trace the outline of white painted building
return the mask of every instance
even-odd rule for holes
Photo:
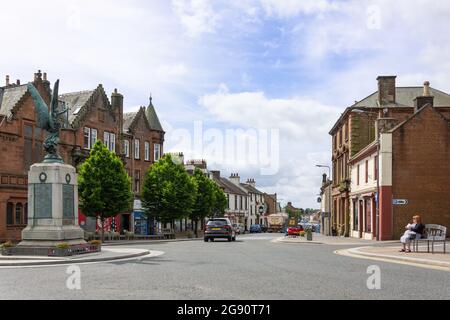
[[[263,192],[259,191],[256,187],[256,183],[254,179],[248,179],[246,183],[240,183],[240,186],[244,188],[247,191],[249,200],[249,207],[247,219],[247,225],[250,226],[254,224],[267,225],[267,222],[264,221],[263,216],[267,210],[267,206],[266,206]]]
[[[378,147],[378,142],[376,141],[363,149],[349,160],[351,175],[350,208],[350,224],[351,230],[350,237],[361,238],[371,240],[375,238],[376,230],[377,201],[379,168]]]
[[[245,230],[246,222],[248,217],[249,205],[249,200],[248,193],[241,187],[231,180],[236,177],[233,176],[229,179],[220,176],[220,171],[210,171],[210,178],[212,179],[222,188],[226,195],[228,200],[228,205],[225,211],[225,216],[229,218],[233,223],[240,224]]]

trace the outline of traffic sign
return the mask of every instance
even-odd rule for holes
[[[409,203],[408,200],[404,199],[393,199],[393,205],[407,205]]]

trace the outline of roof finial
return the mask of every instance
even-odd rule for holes
[[[152,105],[152,95],[150,92],[149,102],[150,100],[150,105]]]

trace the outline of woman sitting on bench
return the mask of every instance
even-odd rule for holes
[[[417,215],[413,217],[413,222],[412,224],[408,224],[405,228],[407,229],[404,234],[400,239],[402,244],[403,244],[403,248],[399,251],[402,252],[411,253],[410,246],[411,240],[416,239],[420,239],[424,231],[425,227],[426,226],[422,224],[421,217]]]

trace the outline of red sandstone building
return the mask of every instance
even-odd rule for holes
[[[154,161],[158,160],[163,151],[164,133],[151,101],[147,108],[141,107],[137,113],[123,114],[123,96],[115,90],[109,99],[101,84],[93,90],[63,94],[59,98],[61,104],[70,109],[64,117],[65,124],[61,131],[60,154],[65,162],[76,167],[88,157],[90,149],[97,140],[103,141],[111,151],[116,152],[124,161],[127,171],[132,178],[133,192],[138,196],[144,173]],[[36,126],[35,107],[26,85],[21,85],[19,81],[12,84],[7,76],[6,85],[0,89],[0,240],[20,240],[22,229],[27,225],[27,173],[31,165],[42,160],[43,156],[42,144],[44,139],[44,132]],[[51,94],[50,84],[45,73],[39,72],[34,75],[33,83],[48,104]],[[115,221],[118,230],[134,230],[134,213],[121,213]],[[85,228],[96,228],[95,221],[82,218],[81,222]]]
[[[450,95],[429,87],[428,81],[424,87],[395,87],[395,77],[378,77],[378,91],[347,109],[330,132],[333,136],[333,195],[332,220],[333,228],[338,235],[384,240],[397,239],[404,231],[404,227],[414,214],[421,214],[424,218],[425,223],[435,223],[450,226],[449,198],[450,186],[447,180],[450,175],[450,157],[449,146]],[[409,201],[407,205],[394,205],[396,199]]]

